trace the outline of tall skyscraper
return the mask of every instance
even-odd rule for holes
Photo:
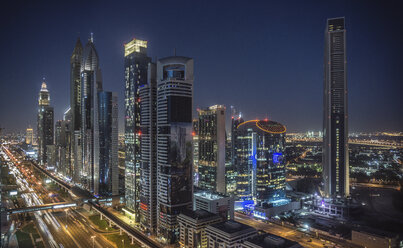
[[[140,112],[141,120],[140,124],[141,130],[140,134],[141,152],[141,174],[140,208],[140,222],[143,227],[152,233],[156,233],[157,227],[157,158],[156,141],[157,133],[156,106],[157,102],[156,69],[156,64],[152,63],[149,63],[148,68],[148,83],[140,88],[139,96],[141,100],[140,103]]]
[[[346,41],[345,18],[338,18],[328,19],[325,32],[325,46],[324,99],[323,144],[323,168],[324,190],[325,196],[329,197],[333,197],[337,196],[344,197],[349,195],[349,167],[348,144],[348,122],[346,66]]]
[[[32,145],[33,143],[33,138],[34,140],[33,133],[33,129],[30,127],[26,129],[26,137],[25,141],[27,145]]]
[[[38,104],[39,102],[38,115],[37,129],[38,145],[38,160],[41,165],[45,165],[47,161],[47,145],[53,145],[53,141],[54,133],[53,135],[54,125],[54,112],[53,107],[50,106],[50,95],[46,85],[45,81],[43,81],[39,95]]]
[[[147,41],[136,39],[135,39],[124,45],[125,51],[125,193],[126,207],[135,212],[136,221],[139,221],[140,186],[140,161],[141,157],[140,152],[140,104],[139,91],[140,87],[147,84],[147,71],[148,63],[151,62],[151,58],[147,57]]]
[[[118,193],[119,180],[118,169],[118,108],[117,93],[103,91],[98,93],[99,106],[98,104],[99,112],[99,149],[100,153],[99,158],[99,180],[93,182],[96,184],[95,188],[99,188],[99,194],[104,196],[117,195]]]
[[[158,203],[157,211],[158,221],[158,236],[162,238],[166,243],[173,243],[177,240],[179,233],[179,228],[177,220],[178,214],[184,209],[190,209],[192,205],[192,116],[193,90],[193,59],[185,57],[174,56],[161,59],[157,61],[157,167],[158,187],[157,185]]]
[[[193,124],[192,138],[193,140],[192,145],[193,143],[193,185],[197,187],[199,183],[199,175],[198,171],[199,159],[199,138],[198,134],[199,130],[198,125],[199,127],[199,122],[198,118],[194,118],[192,122]]]
[[[70,60],[70,114],[71,118],[70,129],[70,147],[69,158],[71,165],[71,176],[75,182],[81,183],[81,175],[80,175],[82,164],[82,160],[81,153],[82,155],[81,140],[81,107],[82,109],[81,102],[82,98],[81,93],[81,66],[83,49],[82,44],[79,38],[78,38]]]
[[[70,121],[66,120],[57,120],[55,126],[55,150],[56,164],[57,171],[68,177],[70,177],[70,172],[71,174],[70,167],[69,151],[70,129]]]
[[[237,125],[233,138],[234,139],[235,163],[237,170],[237,188],[236,193],[238,198],[242,200],[253,200],[257,205],[270,204],[276,205],[277,202],[282,202],[285,198],[285,187],[286,171],[284,158],[285,146],[285,136],[286,128],[281,124],[273,121],[265,120],[250,120]]]
[[[98,93],[102,91],[102,82],[101,71],[99,67],[99,62],[98,55],[91,36],[84,49],[81,66],[81,113],[82,117],[81,122],[81,142],[79,142],[82,147],[82,167],[80,173],[81,182],[82,186],[93,193],[98,194],[99,190],[98,186],[99,176],[99,124]]]
[[[198,110],[198,137],[199,141],[198,150],[199,155],[198,164],[198,178],[199,180],[198,185],[200,188],[210,190],[210,191],[225,194],[226,191],[225,186],[225,147],[226,143],[225,136],[225,106],[219,105],[215,105],[206,109]]]

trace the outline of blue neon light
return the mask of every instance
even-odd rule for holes
[[[276,164],[281,162],[282,160],[282,153],[274,153],[273,156],[273,163],[274,163]]]

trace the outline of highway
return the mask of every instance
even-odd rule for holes
[[[268,222],[268,223],[262,222],[264,221],[254,219],[253,217],[249,216],[236,212],[235,215],[235,220],[239,222],[253,227],[258,230],[260,230],[277,235],[284,238],[297,242],[301,245],[305,247],[319,248],[328,247],[334,247],[335,245],[325,241],[315,238],[313,238],[306,234],[287,227],[282,226]]]

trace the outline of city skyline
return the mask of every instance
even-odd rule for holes
[[[231,105],[244,114],[245,119],[268,118],[284,123],[290,131],[322,130],[321,92],[323,88],[323,37],[324,21],[331,17],[345,16],[349,29],[347,37],[348,48],[347,53],[349,92],[349,131],[401,131],[402,117],[397,106],[401,105],[398,69],[402,65],[398,59],[399,45],[399,21],[397,13],[393,10],[394,2],[380,6],[380,2],[370,3],[359,13],[352,13],[361,3],[343,3],[335,9],[319,4],[314,12],[307,9],[315,2],[294,5],[287,14],[278,14],[275,10],[287,10],[287,4],[255,4],[252,10],[257,12],[251,16],[252,8],[236,2],[231,11],[220,13],[226,4],[218,3],[211,10],[202,4],[189,6],[185,4],[186,15],[196,15],[188,24],[184,24],[171,34],[165,30],[165,24],[158,28],[158,23],[143,15],[127,24],[128,11],[123,11],[122,16],[107,23],[99,19],[106,8],[92,6],[97,10],[86,16],[79,10],[80,23],[74,22],[68,27],[62,16],[55,16],[51,10],[57,10],[57,6],[49,4],[46,10],[33,9],[32,13],[23,8],[15,16],[25,15],[26,19],[5,26],[6,34],[14,35],[18,39],[8,44],[12,47],[4,53],[11,58],[7,63],[1,61],[4,72],[1,76],[1,112],[13,118],[2,119],[0,125],[5,132],[22,131],[35,124],[34,96],[40,86],[42,76],[46,78],[48,87],[54,97],[55,120],[61,120],[64,112],[69,106],[69,77],[68,63],[78,35],[85,44],[92,31],[102,67],[105,87],[119,93],[119,132],[123,133],[124,104],[123,45],[134,37],[147,40],[150,57],[155,61],[155,54],[162,57],[173,55],[175,47],[177,55],[193,56],[197,64],[195,72],[195,90],[193,116],[198,107],[203,108],[216,104],[224,104],[228,109]],[[29,32],[27,20],[34,17],[37,25],[48,20],[44,17],[53,19],[53,24],[45,30],[39,29],[34,34]],[[16,30],[30,35],[35,51],[13,48],[22,45]],[[203,14],[203,9],[213,20],[196,18]],[[194,26],[189,35],[183,31],[190,25]],[[152,6],[143,3],[139,8],[148,9]],[[211,56],[219,56],[218,60],[211,62]],[[309,26],[308,33],[303,33],[304,26]],[[72,10],[70,5],[66,5],[66,13]],[[154,11],[165,15],[157,6]],[[381,47],[379,37],[385,37]],[[208,91],[212,87],[218,88],[215,92]],[[11,17],[4,22],[8,23],[16,17]],[[17,93],[28,97],[18,97]],[[8,8],[17,8],[18,4]],[[298,11],[300,7],[307,11]],[[57,27],[66,27],[63,31]],[[16,51],[12,55],[7,51]],[[18,73],[22,69],[27,73]],[[21,56],[28,57],[24,61]],[[289,61],[295,61],[290,66]],[[279,95],[277,91],[285,92]]]

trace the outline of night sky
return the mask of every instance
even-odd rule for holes
[[[123,44],[135,37],[149,41],[148,54],[154,59],[173,55],[175,47],[177,55],[192,57],[195,61],[194,108],[202,108],[215,104],[233,105],[244,114],[245,119],[258,118],[267,118],[286,124],[288,131],[322,130],[322,108],[324,32],[327,18],[346,16],[350,131],[403,131],[402,94],[402,55],[403,33],[400,1],[190,1],[62,1],[51,1],[8,1],[2,4],[0,12],[1,39],[0,108],[0,125],[7,132],[24,130],[29,125],[36,128],[37,100],[43,76],[46,80],[51,96],[51,103],[55,108],[55,120],[61,119],[69,104],[70,57],[78,36],[85,44],[93,31],[104,80],[104,90],[119,92],[120,131],[123,131],[124,69]]]

